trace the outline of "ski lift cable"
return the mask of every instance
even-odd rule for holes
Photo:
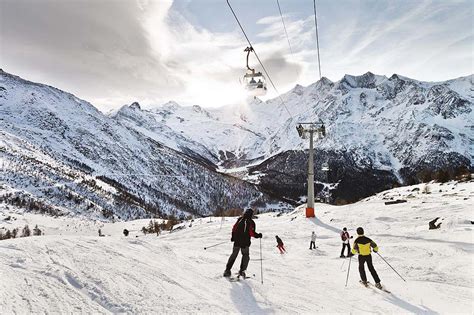
[[[316,0],[313,0],[313,4],[315,23],[316,45],[317,49],[318,65],[319,79],[320,81],[322,77],[321,72],[320,55],[319,42],[319,38],[317,21],[317,17]],[[302,113],[297,114],[300,116],[303,116],[314,109],[310,104],[309,107],[306,111],[305,111]],[[315,83],[315,90],[317,85]]]
[[[288,113],[291,117],[293,120],[293,116],[291,113],[288,109],[273,81],[270,76],[260,59],[249,39],[235,12],[232,7],[229,1],[230,0],[226,0],[227,3],[231,11],[239,26],[249,45],[253,50],[252,50],[255,56],[269,80],[272,86],[276,92],[282,104],[285,108]]]
[[[279,2],[279,0],[276,0],[279,11],[281,18],[284,30],[287,40],[290,51],[293,57],[293,52],[288,35],[286,27],[282,13],[281,8]]]
[[[281,9],[279,2],[279,0],[276,0],[279,11],[281,18],[284,30],[287,40],[290,51],[291,54],[293,59],[295,59],[292,47],[291,46],[289,38],[284,20]],[[295,70],[297,77],[299,76],[299,70]]]
[[[321,79],[321,67],[320,58],[319,39],[318,32],[317,15],[316,4],[316,0],[313,0],[314,13],[315,21],[315,28],[316,36],[317,50],[318,62],[319,76],[320,81]]]
[[[293,53],[293,50],[290,43],[290,38],[288,37],[288,33],[286,29],[286,26],[285,21],[283,17],[283,14],[281,10],[280,1],[278,0],[276,0],[278,6],[278,10],[280,13],[281,21],[283,25],[283,29],[285,30],[286,39],[288,42],[288,47],[290,47],[291,56],[294,60],[295,58],[295,57]],[[312,107],[309,103],[308,105],[309,106],[308,108],[302,115],[300,112],[299,116],[302,116],[314,109]],[[296,70],[296,75],[299,76],[299,72],[300,71]],[[321,69],[320,71],[320,75],[319,76],[321,80]],[[318,46],[319,48],[319,43]]]

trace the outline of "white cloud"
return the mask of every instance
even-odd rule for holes
[[[99,1],[80,0],[59,2],[52,0],[33,2],[26,0],[5,0],[0,3],[1,63],[5,70],[29,79],[50,84],[71,92],[105,109],[137,101],[145,105],[160,104],[172,99],[184,104],[199,104],[205,106],[217,106],[241,101],[245,96],[238,80],[245,73],[245,54],[242,50],[248,45],[232,17],[227,11],[204,27],[197,22],[202,11],[205,17],[206,2],[200,2],[200,9],[189,12],[182,12],[173,7],[173,0]],[[321,2],[319,21],[322,73],[333,80],[338,80],[346,73],[359,74],[371,71],[375,73],[389,75],[396,72],[417,79],[438,81],[472,73],[472,5],[464,1],[419,1],[359,3],[348,1],[343,11],[339,2]],[[283,92],[296,84],[309,84],[317,80],[317,63],[314,24],[314,16],[306,7],[300,12],[285,12],[284,18],[294,54],[290,53],[279,14],[273,8],[252,21],[244,15],[245,26],[255,48],[279,90]],[[250,62],[258,70],[262,70],[252,55]],[[277,96],[269,84],[268,98]]]

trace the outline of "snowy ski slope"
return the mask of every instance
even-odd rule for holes
[[[348,206],[316,205],[317,219],[305,219],[302,207],[286,214],[266,213],[256,218],[257,230],[263,234],[263,285],[260,277],[259,240],[254,240],[250,251],[251,259],[248,272],[253,278],[233,283],[221,277],[231,246],[231,242],[206,250],[202,247],[229,240],[231,227],[236,218],[208,218],[182,223],[183,228],[172,233],[145,236],[138,230],[149,221],[105,223],[74,217],[49,217],[40,215],[15,213],[14,209],[0,205],[0,227],[10,229],[27,223],[32,227],[36,224],[46,232],[45,236],[0,241],[0,309],[2,314],[49,313],[211,313],[293,314],[336,313],[473,313],[474,275],[473,214],[474,182],[424,185],[393,189]],[[349,259],[339,259],[341,244],[338,232],[346,225],[352,235],[358,226],[363,226],[368,236],[378,243],[381,254],[407,279],[406,284],[375,254],[373,260],[382,282],[392,294],[362,287],[359,283],[356,260],[352,259],[348,286],[344,287]],[[281,256],[276,248],[275,235],[279,235],[285,243],[288,252]],[[428,230],[428,221],[441,216],[441,230]],[[309,251],[310,234],[314,230],[317,235],[317,250]],[[408,203],[383,205],[389,199],[405,198]],[[132,231],[127,239],[121,233],[124,227]],[[3,221],[6,215],[12,215],[17,220]],[[107,237],[97,237],[98,227]],[[233,270],[237,271],[240,255]]]

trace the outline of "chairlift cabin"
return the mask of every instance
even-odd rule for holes
[[[267,91],[266,82],[265,78],[261,72],[255,72],[255,69],[250,68],[248,63],[249,59],[249,54],[253,51],[253,47],[248,47],[243,51],[247,52],[246,62],[247,71],[243,77],[242,83],[250,96],[261,96],[265,95]]]

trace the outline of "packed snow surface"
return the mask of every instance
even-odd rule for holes
[[[205,218],[183,223],[172,232],[145,236],[140,231],[148,220],[108,223],[73,217],[51,217],[21,212],[0,204],[0,227],[8,229],[37,224],[47,235],[0,241],[0,308],[3,313],[181,313],[283,313],[287,314],[304,313],[473,313],[473,266],[474,260],[472,199],[474,195],[474,182],[464,183],[451,182],[446,184],[425,184],[386,191],[355,204],[344,206],[316,205],[316,219],[305,219],[302,206],[287,214],[266,213],[255,219],[258,231],[263,233],[261,262],[259,240],[253,240],[250,252],[251,259],[247,273],[250,279],[231,282],[221,276],[231,250],[230,231],[236,218]],[[391,294],[359,285],[357,259],[339,259],[341,247],[339,232],[345,225],[352,236],[358,226],[365,227],[366,235],[379,244],[381,254],[407,281],[401,280],[379,256],[373,255],[374,264],[382,281]],[[275,235],[279,235],[285,244],[288,253],[281,255],[276,248]],[[428,230],[428,222],[437,217],[442,224],[440,229]],[[308,250],[312,230],[317,233],[316,250]],[[406,203],[385,206],[384,201],[406,199]],[[124,227],[132,231],[128,237],[121,235]],[[349,263],[351,267],[347,288],[345,284]],[[240,254],[232,271],[237,272],[240,261]],[[203,250],[207,246],[221,242],[227,243]],[[100,227],[106,237],[99,237],[97,231]],[[2,220],[8,216],[13,216],[9,221]],[[260,271],[262,261],[263,279]]]

